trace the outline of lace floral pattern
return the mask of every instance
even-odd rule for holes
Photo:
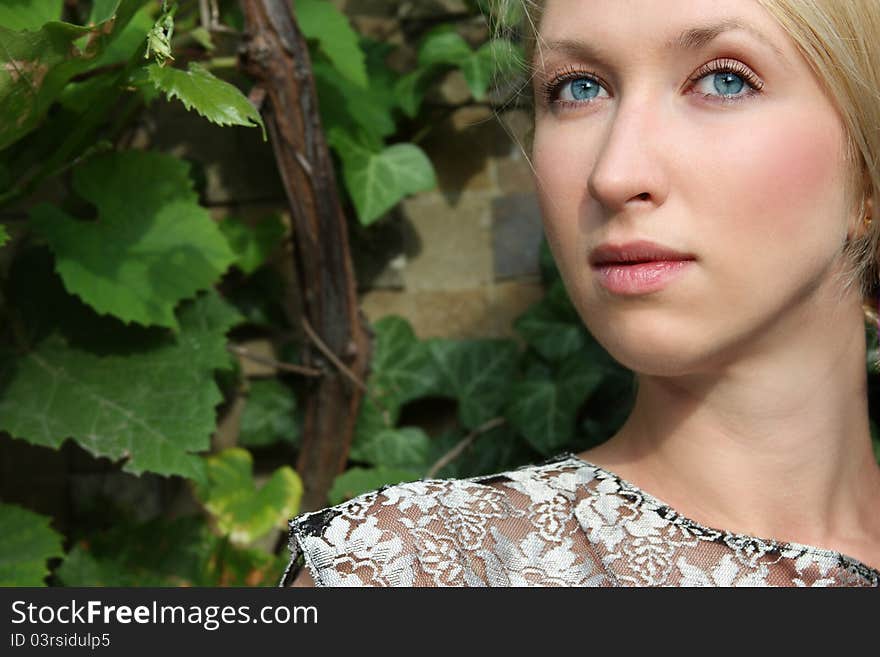
[[[880,572],[856,560],[832,551],[794,543],[784,543],[707,528],[678,514],[675,510],[604,469],[567,454],[543,463],[491,476],[466,479],[426,480],[387,486],[327,509],[301,515],[289,521],[291,560],[280,584],[287,584],[302,560],[319,586],[880,586]]]

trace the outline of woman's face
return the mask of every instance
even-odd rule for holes
[[[819,317],[840,294],[833,275],[843,267],[841,251],[853,218],[845,195],[844,126],[792,41],[769,13],[754,0],[547,0],[539,29],[535,81],[536,117],[533,160],[547,237],[572,300],[593,335],[626,367],[649,374],[682,374],[717,367],[740,355],[764,353]],[[591,251],[601,244],[621,244],[644,239],[695,257],[662,286],[652,291],[608,289],[590,263]],[[747,28],[697,32],[680,43],[679,35],[687,30],[737,22]],[[766,42],[749,29],[765,34]]]

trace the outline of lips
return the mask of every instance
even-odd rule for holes
[[[690,253],[679,251],[663,245],[644,240],[639,240],[620,244],[602,244],[590,253],[590,264],[595,267],[611,265],[633,265],[652,262],[696,260],[695,256]]]

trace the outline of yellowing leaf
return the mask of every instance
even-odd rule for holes
[[[284,526],[287,519],[296,515],[303,490],[299,476],[288,466],[279,467],[261,488],[256,489],[253,477],[253,460],[249,451],[239,448],[230,448],[205,459],[207,465],[208,483],[197,487],[197,493],[207,509],[214,517],[221,532],[229,535],[231,541],[245,545],[262,536],[274,528]]]

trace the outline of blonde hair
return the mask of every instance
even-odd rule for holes
[[[847,132],[846,159],[849,168],[845,190],[853,211],[858,213],[860,223],[855,235],[843,248],[849,264],[843,283],[844,292],[858,284],[867,321],[877,323],[878,317],[876,291],[880,274],[880,216],[865,227],[862,221],[866,215],[867,199],[872,199],[873,208],[880,214],[880,50],[880,3],[876,0],[757,0],[774,17],[795,43],[839,113]],[[490,0],[490,18],[495,36],[520,39],[526,55],[522,70],[531,77],[536,50],[540,56],[539,27],[544,0]]]

